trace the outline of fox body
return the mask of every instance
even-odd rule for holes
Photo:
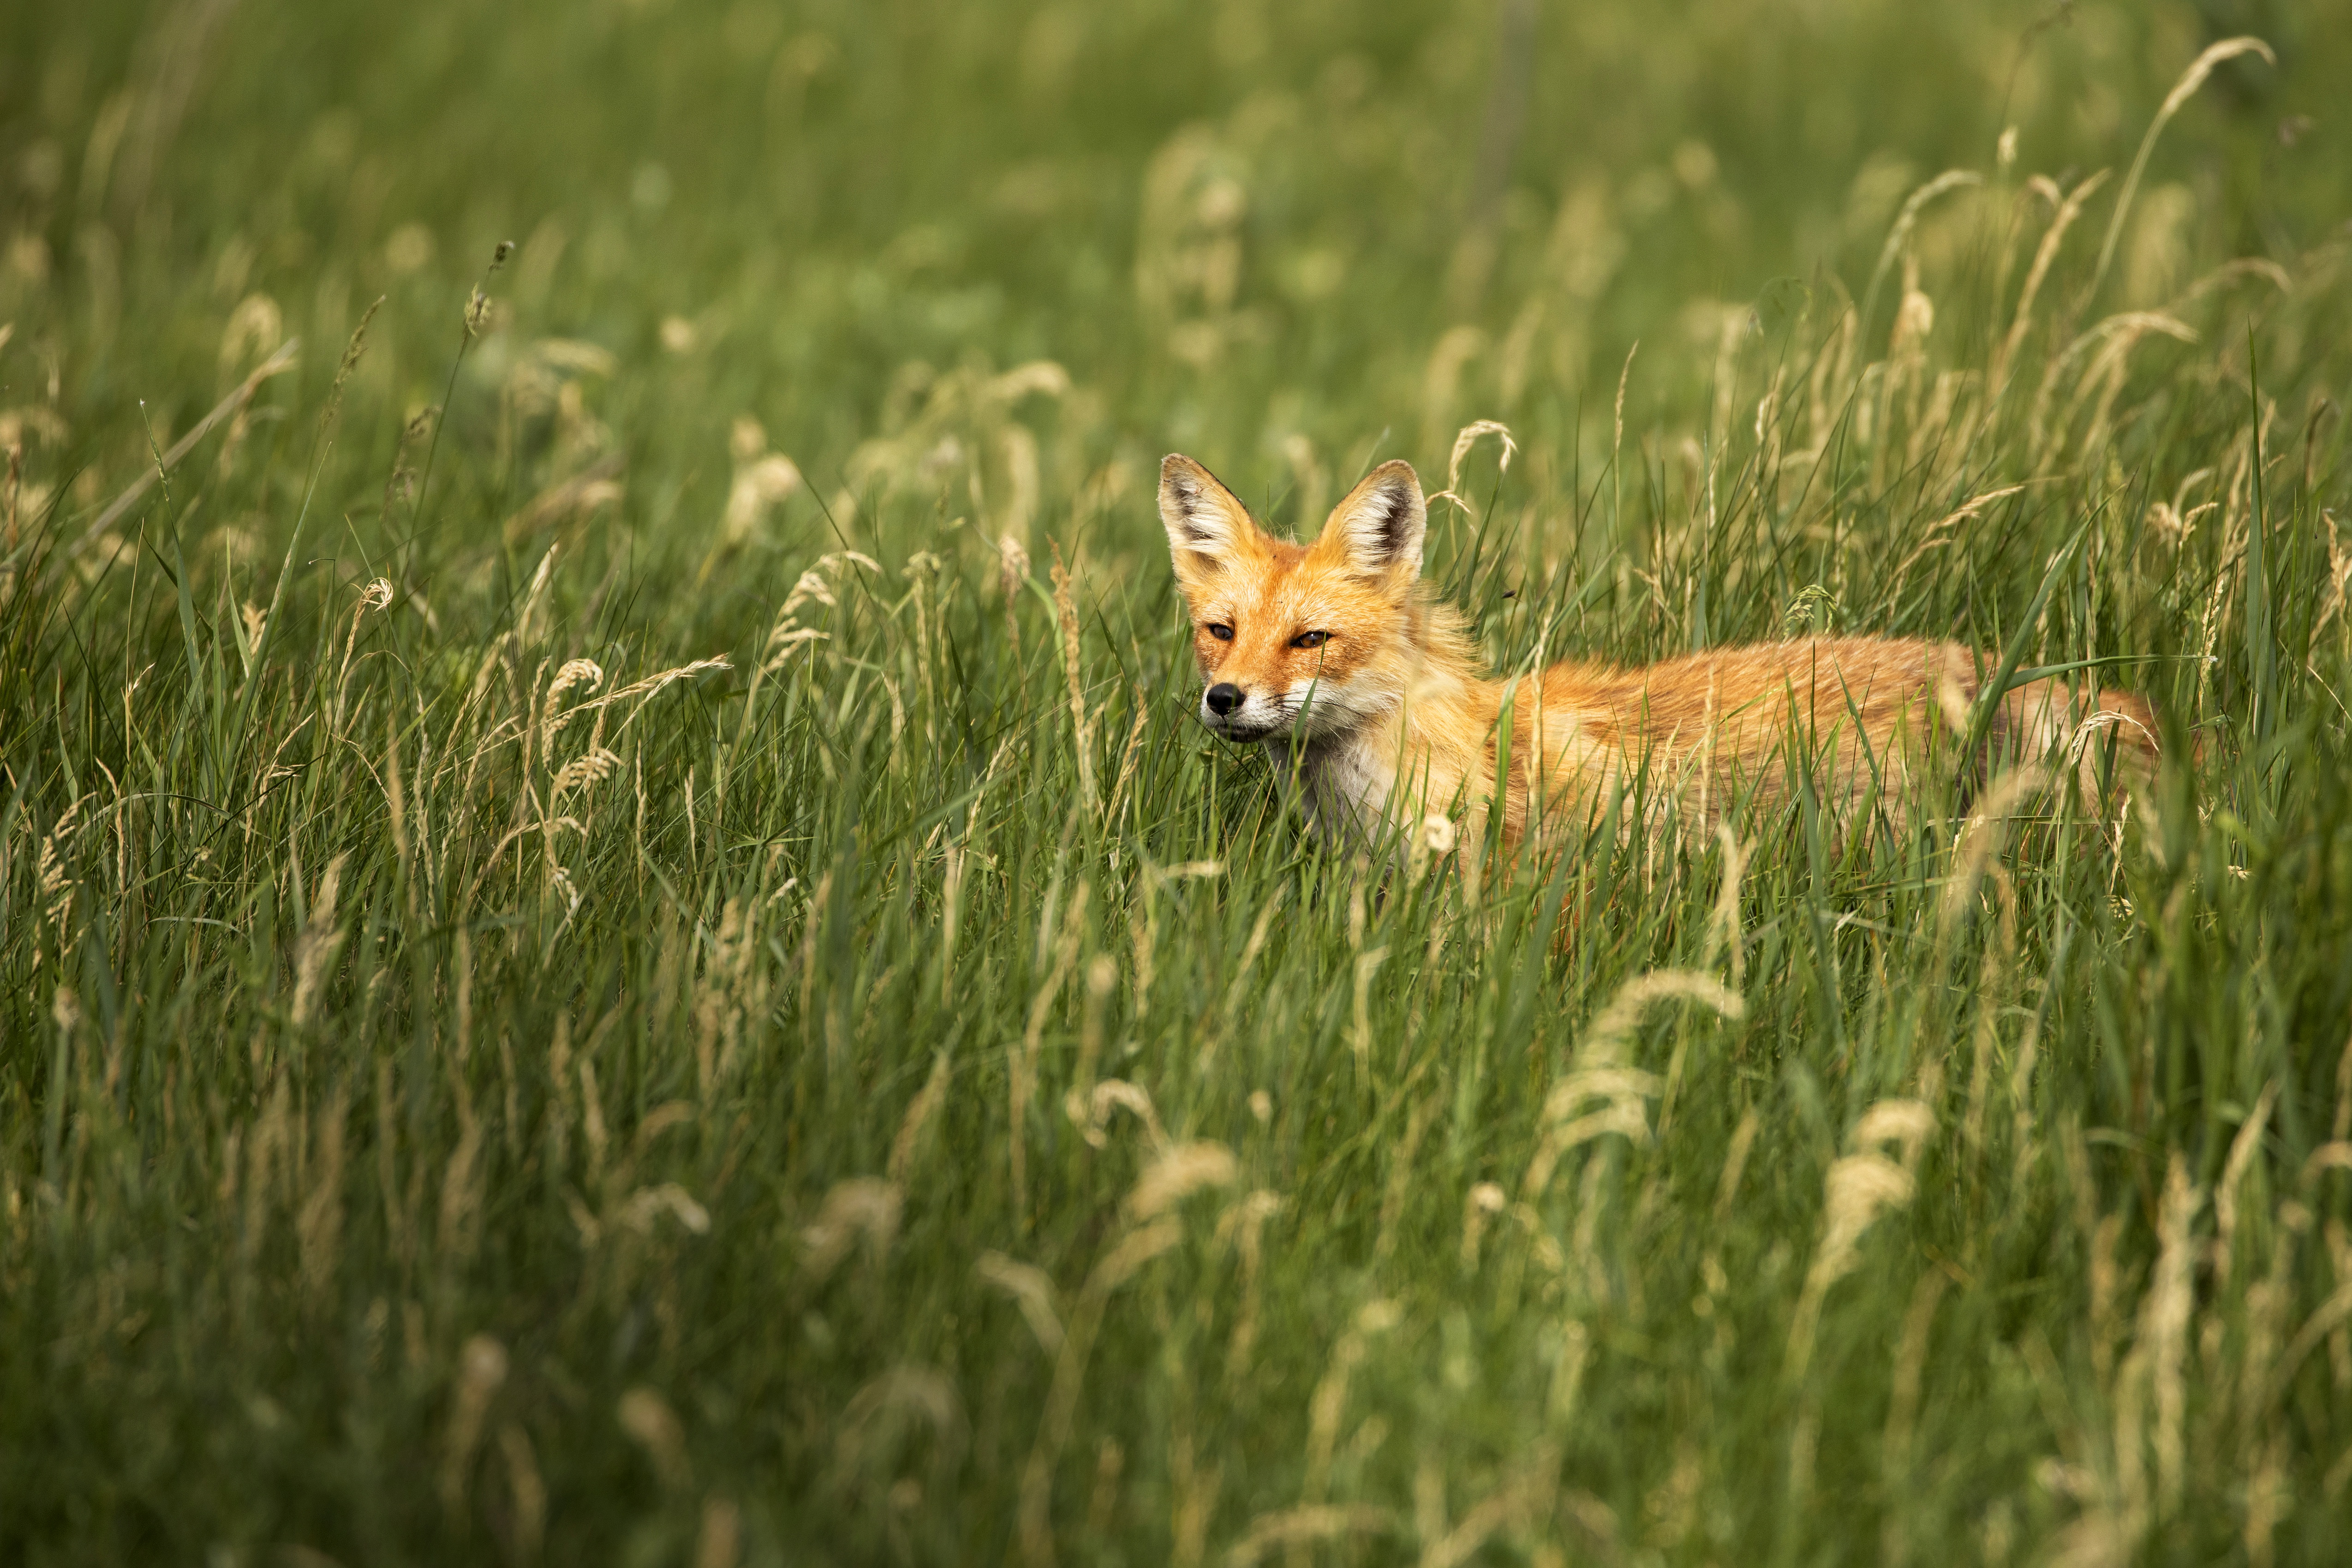
[[[1801,639],[1709,652],[1631,670],[1571,660],[1513,679],[1484,674],[1460,614],[1431,595],[1420,576],[1427,509],[1414,470],[1402,460],[1380,466],[1341,501],[1310,545],[1270,537],[1225,486],[1189,457],[1164,460],[1159,500],[1204,685],[1198,715],[1220,737],[1264,745],[1324,836],[1365,847],[1409,841],[1433,815],[1475,834],[1497,814],[1507,847],[1587,828],[1618,798],[1688,826],[1710,824],[1737,804],[1785,800],[1796,778],[1810,778],[1824,806],[1842,815],[1873,800],[1898,830],[1923,768],[1973,771],[1983,760],[1952,756],[1992,662],[1950,642],[1875,638]],[[2036,758],[2069,747],[2086,783],[2110,766],[2143,775],[2156,750],[2154,718],[2140,698],[2105,691],[2081,698],[2047,678],[2007,691],[1983,723],[1986,747]]]

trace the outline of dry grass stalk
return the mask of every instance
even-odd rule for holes
[[[2237,1375],[2237,1416],[2240,1432],[2249,1435],[2263,1430],[2263,1396],[2268,1393],[2271,1370],[2281,1346],[2282,1331],[2294,1295],[2294,1280],[2299,1243],[2311,1226],[2312,1215],[2302,1204],[2290,1200],[2281,1206],[2281,1222],[2273,1235],[2271,1262],[2266,1277],[2246,1291],[2244,1347]],[[2256,1511],[2251,1508],[2248,1523],[2251,1553]],[[2269,1469],[2276,1459],[2274,1452],[2265,1452],[2263,1468]],[[2265,1536],[2275,1519],[2261,1526]]]
[[[601,456],[586,467],[543,488],[502,525],[502,534],[509,548],[519,546],[532,536],[572,520],[587,517],[602,508],[617,505],[625,494],[619,476],[625,468],[625,454],[617,450]]]
[[[642,699],[622,720],[623,729],[644,709],[644,701],[671,685],[709,672],[733,669],[732,664],[723,656],[698,660],[655,674],[606,695],[578,705],[566,713],[566,719],[602,709],[630,699]]]
[[[859,1240],[865,1241],[870,1262],[879,1265],[896,1238],[902,1207],[901,1190],[895,1183],[861,1176],[836,1183],[826,1194],[816,1219],[802,1230],[803,1269],[813,1282],[823,1282]]]
[[[1547,1099],[1543,1115],[1544,1133],[1522,1178],[1521,1200],[1536,1203],[1547,1190],[1559,1160],[1569,1152],[1591,1140],[1612,1134],[1638,1143],[1647,1143],[1650,1134],[1646,1103],[1662,1092],[1662,1081],[1654,1074],[1633,1069],[1605,1066],[1575,1070],[1553,1088]],[[1599,1109],[1580,1110],[1597,1100]]]
[[[1453,444],[1449,458],[1447,485],[1444,490],[1427,498],[1427,504],[1433,506],[1440,499],[1448,499],[1465,511],[1475,511],[1460,494],[1461,474],[1465,460],[1481,438],[1490,434],[1499,438],[1501,449],[1498,463],[1498,474],[1507,474],[1517,449],[1516,440],[1508,427],[1496,421],[1481,419],[1464,426],[1458,433]]]
[[[1211,1518],[1222,1490],[1224,1470],[1223,1459],[1202,1467],[1198,1461],[1187,1406],[1180,1402],[1171,1416],[1170,1472],[1172,1491],[1170,1562],[1172,1568],[1199,1568],[1206,1553],[1206,1538]]]
[[[615,1415],[622,1428],[645,1452],[665,1487],[674,1491],[687,1491],[692,1485],[692,1474],[686,1450],[683,1427],[671,1406],[656,1391],[642,1385],[626,1390],[618,1403]]]
[[[835,1466],[836,1476],[845,1481],[861,1472],[871,1473],[887,1452],[891,1437],[905,1430],[912,1418],[929,1428],[933,1439],[936,1466],[951,1473],[961,1451],[966,1431],[961,1403],[951,1379],[933,1366],[902,1364],[889,1368],[857,1390],[845,1408],[836,1427]]]
[[[1622,364],[1614,399],[1612,455],[1612,469],[1619,465],[1623,445],[1625,403],[1631,371],[1640,346],[1639,339],[1633,341]]]
[[[2194,344],[2198,336],[2189,327],[2160,312],[2135,311],[2106,318],[2075,338],[2048,361],[2027,418],[2028,465],[2042,468],[2062,449],[2074,414],[2096,389],[2100,392],[2099,408],[2081,451],[2087,456],[2094,450],[2094,438],[2104,438],[2105,418],[2121,389],[2126,356],[2137,341],[2153,331]],[[2077,380],[2074,393],[2054,423],[2049,415],[2060,384],[2080,357],[2096,346],[2102,350]]]
[[[1717,835],[1724,857],[1717,897],[1710,912],[1704,961],[1712,964],[1718,950],[1728,954],[1729,990],[1736,995],[1744,985],[1744,945],[1739,916],[1739,890],[1752,846],[1740,844],[1727,821],[1717,823]]]
[[[62,946],[72,910],[77,884],[67,870],[58,847],[61,841],[70,844],[75,822],[83,800],[79,798],[71,803],[50,832],[42,838],[35,864],[43,917]]]
[[[1135,774],[1150,716],[1150,709],[1143,693],[1139,689],[1133,695],[1134,716],[1108,805],[1103,818],[1104,826],[1115,831]],[[1112,850],[1113,864],[1117,865],[1119,850],[1116,845]]]
[[[1889,1409],[1882,1446],[1881,1475],[1893,1498],[1903,1499],[1913,1461],[1913,1450],[1929,1333],[1937,1307],[1949,1282],[1940,1268],[1923,1270],[1906,1314],[1895,1360]],[[1902,1508],[1890,1508],[1883,1530],[1881,1561],[1891,1568],[1901,1568],[1908,1562],[1911,1543]]]
[[[542,762],[548,759],[553,742],[573,713],[558,711],[558,700],[567,692],[576,687],[593,692],[607,678],[602,666],[587,657],[564,661],[550,682],[540,705],[541,716],[539,747]]]
[[[199,442],[219,423],[241,412],[265,382],[295,367],[300,340],[289,339],[163,455],[160,466],[147,468],[89,524],[65,552],[68,559],[79,557],[141,498],[163,473],[176,466]],[[357,338],[352,357],[356,358]]]
[[[1250,976],[1271,935],[1274,920],[1286,899],[1287,884],[1278,884],[1265,901],[1253,925],[1217,1017],[1219,1028],[1237,1016],[1244,1005]],[[1214,1027],[1205,1033],[1200,1051],[1201,1067],[1204,1071],[1213,1063],[1218,1045],[1218,1035]]]
[[[325,976],[327,963],[344,940],[337,924],[336,909],[342,869],[348,859],[348,853],[336,856],[328,866],[311,903],[310,917],[297,942],[295,955],[296,986],[289,1009],[289,1019],[297,1029],[306,1024],[314,1011]]]
[[[1465,1197],[1460,1257],[1465,1269],[1475,1270],[1478,1264],[1481,1240],[1487,1221],[1505,1208],[1507,1199],[1503,1188],[1492,1182],[1481,1182],[1474,1186]]]
[[[1785,1372],[1790,1385],[1801,1383],[1810,1366],[1822,1308],[1830,1289],[1858,1265],[1862,1238],[1882,1214],[1909,1206],[1917,1186],[1908,1165],[1933,1127],[1932,1112],[1916,1101],[1878,1102],[1856,1124],[1849,1145],[1857,1150],[1832,1162],[1824,1182],[1824,1224],[1792,1318]],[[1873,1145],[1894,1141],[1906,1152],[1904,1165],[1889,1159]]]
[[[2079,183],[2073,191],[2059,196],[2053,185],[2047,188],[2054,205],[2053,216],[2040,243],[2019,297],[2009,331],[1995,353],[1986,379],[1988,419],[2008,388],[2009,371],[2032,321],[2032,308],[2068,229],[2078,217],[2084,203],[2105,182],[2112,171],[2100,170]]]
[[[1377,1220],[1372,1264],[1376,1271],[1391,1258],[1400,1225],[1417,1169],[1415,1160],[1421,1141],[1442,1106],[1438,1095],[1423,1093],[1414,1103],[1402,1137],[1390,1154],[1390,1171]],[[1411,1091],[1412,1081],[1408,1080],[1406,1092]]]
[[[766,967],[758,961],[761,950],[756,923],[764,903],[731,897],[723,904],[719,929],[711,938],[709,957],[695,989],[692,1009],[697,1024],[696,1055],[698,1089],[706,1102],[718,1086],[732,1081],[739,1065],[747,1025],[754,1030],[767,1014],[770,982]]]
[[[1049,1568],[1055,1560],[1050,1524],[1052,1469],[1070,1435],[1087,1363],[1110,1295],[1149,1262],[1178,1244],[1184,1235],[1181,1219],[1169,1215],[1139,1228],[1129,1228],[1089,1274],[1062,1343],[1038,1436],[1023,1472],[1019,1494],[1016,1533],[1024,1560],[1034,1568]]]
[[[729,440],[735,467],[721,520],[720,548],[738,547],[751,540],[772,508],[806,487],[800,468],[787,456],[768,452],[768,436],[759,422],[748,414],[735,419]]]
[[[578,1089],[582,1107],[583,1141],[588,1154],[588,1176],[592,1190],[601,1190],[604,1186],[609,1138],[594,1063],[588,1054],[583,1054],[578,1062]]]
[[[740,1552],[741,1519],[739,1508],[729,1499],[714,1496],[704,1501],[694,1559],[695,1568],[735,1568]]]
[[[1145,1171],[1123,1204],[1132,1223],[1152,1219],[1181,1203],[1183,1198],[1205,1187],[1229,1186],[1239,1177],[1239,1165],[1228,1146],[1210,1140],[1176,1145],[1161,1153]]]
[[[550,782],[549,801],[551,807],[572,791],[587,789],[620,770],[624,759],[611,749],[597,747],[567,763],[555,772]],[[571,819],[551,818],[545,822],[551,832],[556,824]]]
[[[1905,1170],[1914,1170],[1927,1140],[1935,1132],[1935,1113],[1929,1106],[1918,1100],[1890,1099],[1874,1103],[1857,1122],[1849,1134],[1849,1147],[1864,1151],[1889,1144],[1896,1145]]]
[[[1079,1051],[1070,1090],[1065,1099],[1065,1112],[1073,1122],[1083,1121],[1086,1094],[1095,1082],[1103,1047],[1104,1016],[1118,978],[1117,963],[1109,956],[1098,954],[1086,964]]]
[[[1018,538],[1008,533],[999,539],[1001,587],[1007,640],[1016,664],[1021,656],[1020,627],[1016,611],[1021,591],[1029,580],[1031,563],[1027,551]]]
[[[1388,954],[1386,946],[1358,952],[1353,960],[1353,1002],[1349,1041],[1359,1070],[1368,1080],[1371,1070],[1372,1028],[1370,1019],[1370,996],[1371,982]]]
[[[457,1102],[460,1136],[445,1169],[439,1204],[436,1237],[445,1269],[454,1271],[472,1260],[478,1248],[480,1221],[488,1173],[480,1161],[486,1131],[468,1101],[461,1097]]]
[[[1113,1110],[1125,1108],[1143,1124],[1149,1147],[1164,1151],[1170,1142],[1148,1092],[1134,1083],[1112,1078],[1093,1084],[1088,1093],[1081,1135],[1089,1145],[1098,1149],[1108,1146],[1108,1125]]]
[[[1952,169],[1940,173],[1911,193],[1904,204],[1885,239],[1864,294],[1865,305],[1862,314],[1869,316],[1868,303],[1874,299],[1890,267],[1906,250],[1921,212],[1936,199],[1953,191],[1982,184],[1982,176],[1972,170]]]
[[[312,1166],[306,1175],[307,1190],[298,1213],[296,1225],[301,1280],[306,1292],[314,1304],[327,1301],[338,1265],[344,1209],[345,1124],[348,1115],[348,1088],[340,1082],[317,1113],[312,1139]]]
[[[2340,1143],[2352,1136],[2352,1037],[2348,1037],[2340,1054],[2336,1074],[2336,1102],[2331,1126],[2330,1140]]]
[[[1100,804],[1094,769],[1091,731],[1085,700],[1079,624],[1075,600],[1075,574],[1064,566],[1059,544],[1055,540],[1051,572],[1072,721],[1073,745],[1076,760],[1082,798],[1089,811],[1096,811]]]
[[[2194,1271],[2198,1249],[2192,1228],[2207,1195],[2191,1184],[2185,1163],[2177,1153],[2169,1160],[2158,1222],[2158,1255],[2139,1314],[2133,1360],[2141,1362],[2149,1378],[2156,1406],[2154,1432],[2125,1431],[2119,1416],[2117,1437],[2119,1450],[2128,1445],[2136,1454],[2139,1444],[2152,1437],[2157,1468],[2148,1522],[2160,1523],[2178,1511],[2184,1477],[2187,1354],[2195,1303]]]
[[[1254,1349],[1258,1325],[1263,1229],[1265,1222],[1282,1207],[1282,1199],[1270,1190],[1259,1189],[1228,1206],[1217,1223],[1216,1237],[1222,1242],[1230,1236],[1240,1254],[1240,1301],[1228,1343],[1225,1377],[1230,1385],[1246,1372]]]
[[[950,1061],[945,1051],[935,1052],[932,1069],[908,1108],[895,1136],[886,1168],[890,1183],[902,1188],[925,1128],[945,1099],[950,1079]]]
[[[1718,1181],[1708,1246],[1701,1260],[1700,1273],[1705,1294],[1693,1303],[1698,1316],[1715,1317],[1717,1302],[1729,1287],[1729,1278],[1721,1262],[1721,1238],[1729,1233],[1732,1209],[1761,1122],[1753,1109],[1745,1113],[1731,1137]],[[1728,1332],[1728,1325],[1717,1322],[1718,1344]]]
[[[2201,52],[2168,93],[2143,138],[2120,193],[2084,298],[2095,298],[2111,264],[2113,254],[2152,149],[2162,130],[2183,104],[2200,89],[2217,65],[2252,52],[2275,68],[2278,59],[2269,45],[2256,37],[2242,36],[2216,42]]]
[[[1746,1001],[1715,977],[1696,971],[1659,970],[1644,974],[1624,983],[1588,1027],[1578,1049],[1577,1061],[1595,1067],[1615,1063],[1644,1011],[1653,1001],[1678,998],[1699,1002],[1733,1022],[1746,1018]]]
[[[257,1263],[272,1218],[273,1175],[282,1172],[290,1191],[294,1184],[292,1163],[297,1130],[292,1117],[290,1086],[287,1077],[279,1076],[260,1115],[252,1123],[250,1138],[244,1145],[247,1160],[243,1182],[244,1215],[238,1236],[235,1285],[240,1312],[249,1304],[245,1295],[257,1283]],[[236,1163],[233,1149],[225,1158],[224,1170],[233,1176]],[[224,1208],[236,1195],[233,1188],[223,1195]]]
[[[667,1182],[639,1188],[629,1196],[614,1214],[614,1221],[641,1236],[652,1235],[656,1219],[666,1213],[691,1235],[705,1235],[711,1229],[709,1212],[678,1183]]]
[[[445,1511],[454,1520],[462,1512],[467,1475],[479,1443],[484,1419],[492,1399],[507,1379],[509,1360],[504,1345],[488,1334],[476,1334],[467,1341],[461,1351],[439,1480],[439,1490]]]
[[[1911,569],[1930,550],[1945,547],[1952,541],[1947,531],[1959,523],[1978,516],[1984,508],[2025,490],[2033,482],[2026,481],[1977,496],[1921,530],[1917,543],[1898,566],[1895,573],[1893,592],[1899,594]]]
[[[803,914],[800,961],[801,975],[798,988],[798,1001],[802,1018],[803,1050],[813,1050],[814,1030],[821,1012],[825,1013],[829,1068],[834,1059],[833,1020],[829,1011],[817,1006],[819,978],[818,946],[833,884],[831,870],[822,875]]]
[[[1307,1504],[1260,1516],[1223,1558],[1226,1568],[1252,1568],[1278,1551],[1294,1551],[1318,1542],[1394,1532],[1399,1523],[1391,1511],[1369,1504]]]
[[[1048,1355],[1058,1354],[1066,1336],[1055,1305],[1051,1279],[1041,1270],[992,1250],[982,1253],[974,1269],[982,1280],[1012,1297],[1040,1345]]]
[[[2223,1170],[2213,1194],[2216,1221],[2213,1270],[2217,1287],[2227,1287],[2234,1268],[2234,1244],[2239,1219],[2240,1188],[2260,1151],[2262,1139],[2281,1091],[2281,1082],[2275,1078],[2266,1083],[2232,1140]]]
[[[2345,1240],[2340,1221],[2330,1221],[2328,1238],[2336,1287],[2305,1322],[2277,1357],[2263,1390],[2260,1406],[2266,1416],[2276,1409],[2302,1363],[2324,1342],[2330,1342],[2336,1356],[2336,1383],[2339,1390],[2352,1383],[2352,1357],[2336,1340],[2340,1330],[2352,1320],[2352,1243]],[[2352,1170],[2352,1145],[2332,1144],[2316,1152],[2306,1166],[2306,1187],[2320,1167]],[[2320,1166],[2320,1155],[2329,1155],[2325,1166]]]
[[[963,885],[966,873],[968,852],[964,843],[950,843],[944,847],[938,956],[940,1002],[943,1008],[951,1002],[957,972],[954,960],[963,910]],[[980,797],[975,797],[970,820],[977,820]],[[984,796],[986,786],[985,778],[981,789]]]
[[[1538,1513],[1556,1486],[1555,1476],[1544,1473],[1547,1469],[1556,1469],[1556,1457],[1541,1456],[1553,1460],[1549,1466],[1539,1463],[1528,1465],[1466,1512],[1460,1521],[1437,1539],[1424,1542],[1420,1562],[1421,1568],[1456,1568],[1472,1558],[1496,1533]]]
[[[1060,923],[1046,978],[1033,998],[1024,1037],[1013,1060],[1009,1079],[1010,1154],[1013,1207],[1018,1226],[1025,1230],[1028,1221],[1026,1124],[1028,1110],[1036,1092],[1037,1064],[1046,1018],[1076,966],[1085,932],[1084,921],[1091,892],[1089,884],[1081,880]],[[1041,949],[1046,936],[1041,932]]]
[[[2046,786],[2049,777],[2037,767],[2023,764],[2001,775],[1986,792],[1980,804],[1963,826],[1957,856],[1958,869],[1946,884],[1942,913],[1948,931],[1974,905],[1977,892],[1995,857],[2000,852],[2009,823],[2017,808]]]
[[[377,1176],[385,1224],[393,1252],[404,1267],[413,1262],[415,1249],[412,1207],[404,1202],[397,1178],[397,1129],[392,1064],[388,1058],[379,1058],[375,1078]]]
[[[497,1436],[507,1468],[513,1511],[510,1540],[516,1560],[526,1565],[536,1562],[543,1543],[548,1504],[547,1492],[530,1438],[520,1427],[510,1422],[502,1424]]]
[[[1376,1299],[1363,1305],[1333,1347],[1332,1359],[1310,1398],[1308,1434],[1301,1502],[1308,1507],[1323,1502],[1328,1492],[1333,1450],[1352,1375],[1370,1352],[1370,1342],[1402,1322],[1402,1308],[1386,1299]]]

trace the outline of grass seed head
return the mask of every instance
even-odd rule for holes
[[[289,1011],[290,1019],[298,1028],[307,1022],[314,1009],[324,979],[326,964],[345,939],[337,921],[337,904],[342,871],[349,857],[348,852],[331,860],[312,900],[309,921],[295,947],[296,987]]]
[[[1239,1177],[1239,1165],[1230,1149],[1219,1142],[1197,1141],[1179,1145],[1165,1151],[1149,1166],[1127,1198],[1126,1207],[1132,1219],[1149,1220],[1179,1204],[1183,1198],[1205,1187],[1229,1186]]]
[[[843,1181],[827,1192],[816,1220],[803,1229],[803,1265],[813,1281],[824,1281],[861,1239],[871,1260],[877,1262],[887,1254],[898,1230],[902,1201],[900,1189],[891,1182],[865,1176]]]
[[[684,1427],[669,1404],[655,1390],[641,1385],[625,1391],[617,1405],[616,1416],[623,1431],[643,1449],[665,1486],[681,1492],[691,1486],[692,1475],[686,1450]]]
[[[1155,1149],[1163,1149],[1169,1143],[1149,1093],[1137,1084],[1119,1079],[1106,1079],[1091,1086],[1087,1095],[1087,1117],[1081,1134],[1093,1148],[1108,1147],[1108,1128],[1112,1111],[1124,1108],[1143,1124],[1149,1145]]]
[[[652,1235],[656,1220],[665,1214],[693,1236],[708,1235],[711,1223],[708,1211],[677,1183],[670,1182],[639,1189],[625,1201],[618,1213],[618,1221],[641,1235]]]
[[[1863,1152],[1889,1142],[1900,1146],[1904,1168],[1914,1168],[1923,1145],[1935,1130],[1936,1117],[1929,1106],[1915,1099],[1891,1099],[1875,1102],[1856,1123],[1849,1135],[1849,1148]]]
[[[1492,1182],[1480,1182],[1472,1187],[1465,1201],[1460,1251],[1460,1258],[1465,1269],[1475,1269],[1478,1260],[1481,1238],[1488,1220],[1507,1207],[1507,1198],[1502,1187]]]
[[[491,1401],[508,1377],[509,1357],[505,1348],[495,1337],[478,1333],[468,1338],[461,1350],[440,1479],[441,1498],[446,1510],[454,1516],[462,1510],[467,1477],[481,1435],[484,1419]]]
[[[497,1438],[507,1467],[513,1508],[512,1542],[516,1559],[526,1563],[536,1561],[543,1541],[548,1506],[547,1491],[529,1437],[519,1425],[509,1421],[500,1426]]]
[[[1041,1347],[1049,1355],[1057,1354],[1063,1343],[1065,1332],[1055,1303],[1051,1279],[1041,1270],[992,1250],[982,1254],[974,1268],[984,1281],[1012,1297]]]
[[[740,1552],[741,1514],[736,1504],[727,1498],[713,1496],[704,1502],[695,1553],[695,1568],[735,1568]]]

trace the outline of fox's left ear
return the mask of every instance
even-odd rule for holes
[[[1366,576],[1386,576],[1400,572],[1408,583],[1419,577],[1427,522],[1426,506],[1416,475],[1410,464],[1401,459],[1387,462],[1364,479],[1333,510],[1312,550],[1317,555],[1336,559],[1349,570]]]
[[[1267,538],[1232,492],[1197,462],[1178,453],[1164,458],[1158,502],[1180,582],[1200,581],[1233,567],[1255,564],[1269,554]]]

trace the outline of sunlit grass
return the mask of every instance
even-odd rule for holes
[[[2352,840],[2346,839],[2343,250],[2327,183],[2284,165],[2264,207],[2174,144],[2283,158],[2205,99],[2247,88],[2168,11],[2127,59],[2105,13],[2054,36],[1964,26],[1888,85],[1894,24],[1864,9],[1799,90],[1979,124],[1984,60],[2018,67],[2017,137],[1851,151],[1830,186],[1749,174],[1808,139],[1717,46],[1544,16],[1650,93],[1688,70],[1753,144],[1685,127],[1537,178],[1574,141],[1544,55],[1512,184],[1485,217],[1454,202],[1470,155],[1428,127],[1480,110],[1497,19],[1221,20],[967,8],[882,29],[748,6],[416,18],[398,57],[363,19],[319,24],[358,99],[284,85],[278,20],[236,14],[184,119],[156,120],[173,77],[102,15],[36,26],[0,302],[0,1541],[24,1561],[2336,1561],[2352,1544]],[[1573,654],[1633,661],[1807,628],[1968,639],[2014,667],[2072,666],[2152,698],[2168,754],[2156,786],[2110,821],[2011,771],[1895,832],[1796,808],[1711,837],[1623,833],[1634,800],[1558,859],[1509,866],[1433,827],[1381,870],[1317,848],[1286,814],[1263,759],[1209,739],[1150,491],[1169,446],[1211,460],[1276,528],[1304,528],[1375,459],[1409,455],[1434,491],[1430,564],[1499,669]],[[1189,40],[1227,86],[1187,103],[1157,73]],[[2104,137],[2061,106],[2095,89],[2133,107]],[[1831,196],[1854,230],[1817,249],[1793,235]],[[228,155],[277,138],[280,183]]]

